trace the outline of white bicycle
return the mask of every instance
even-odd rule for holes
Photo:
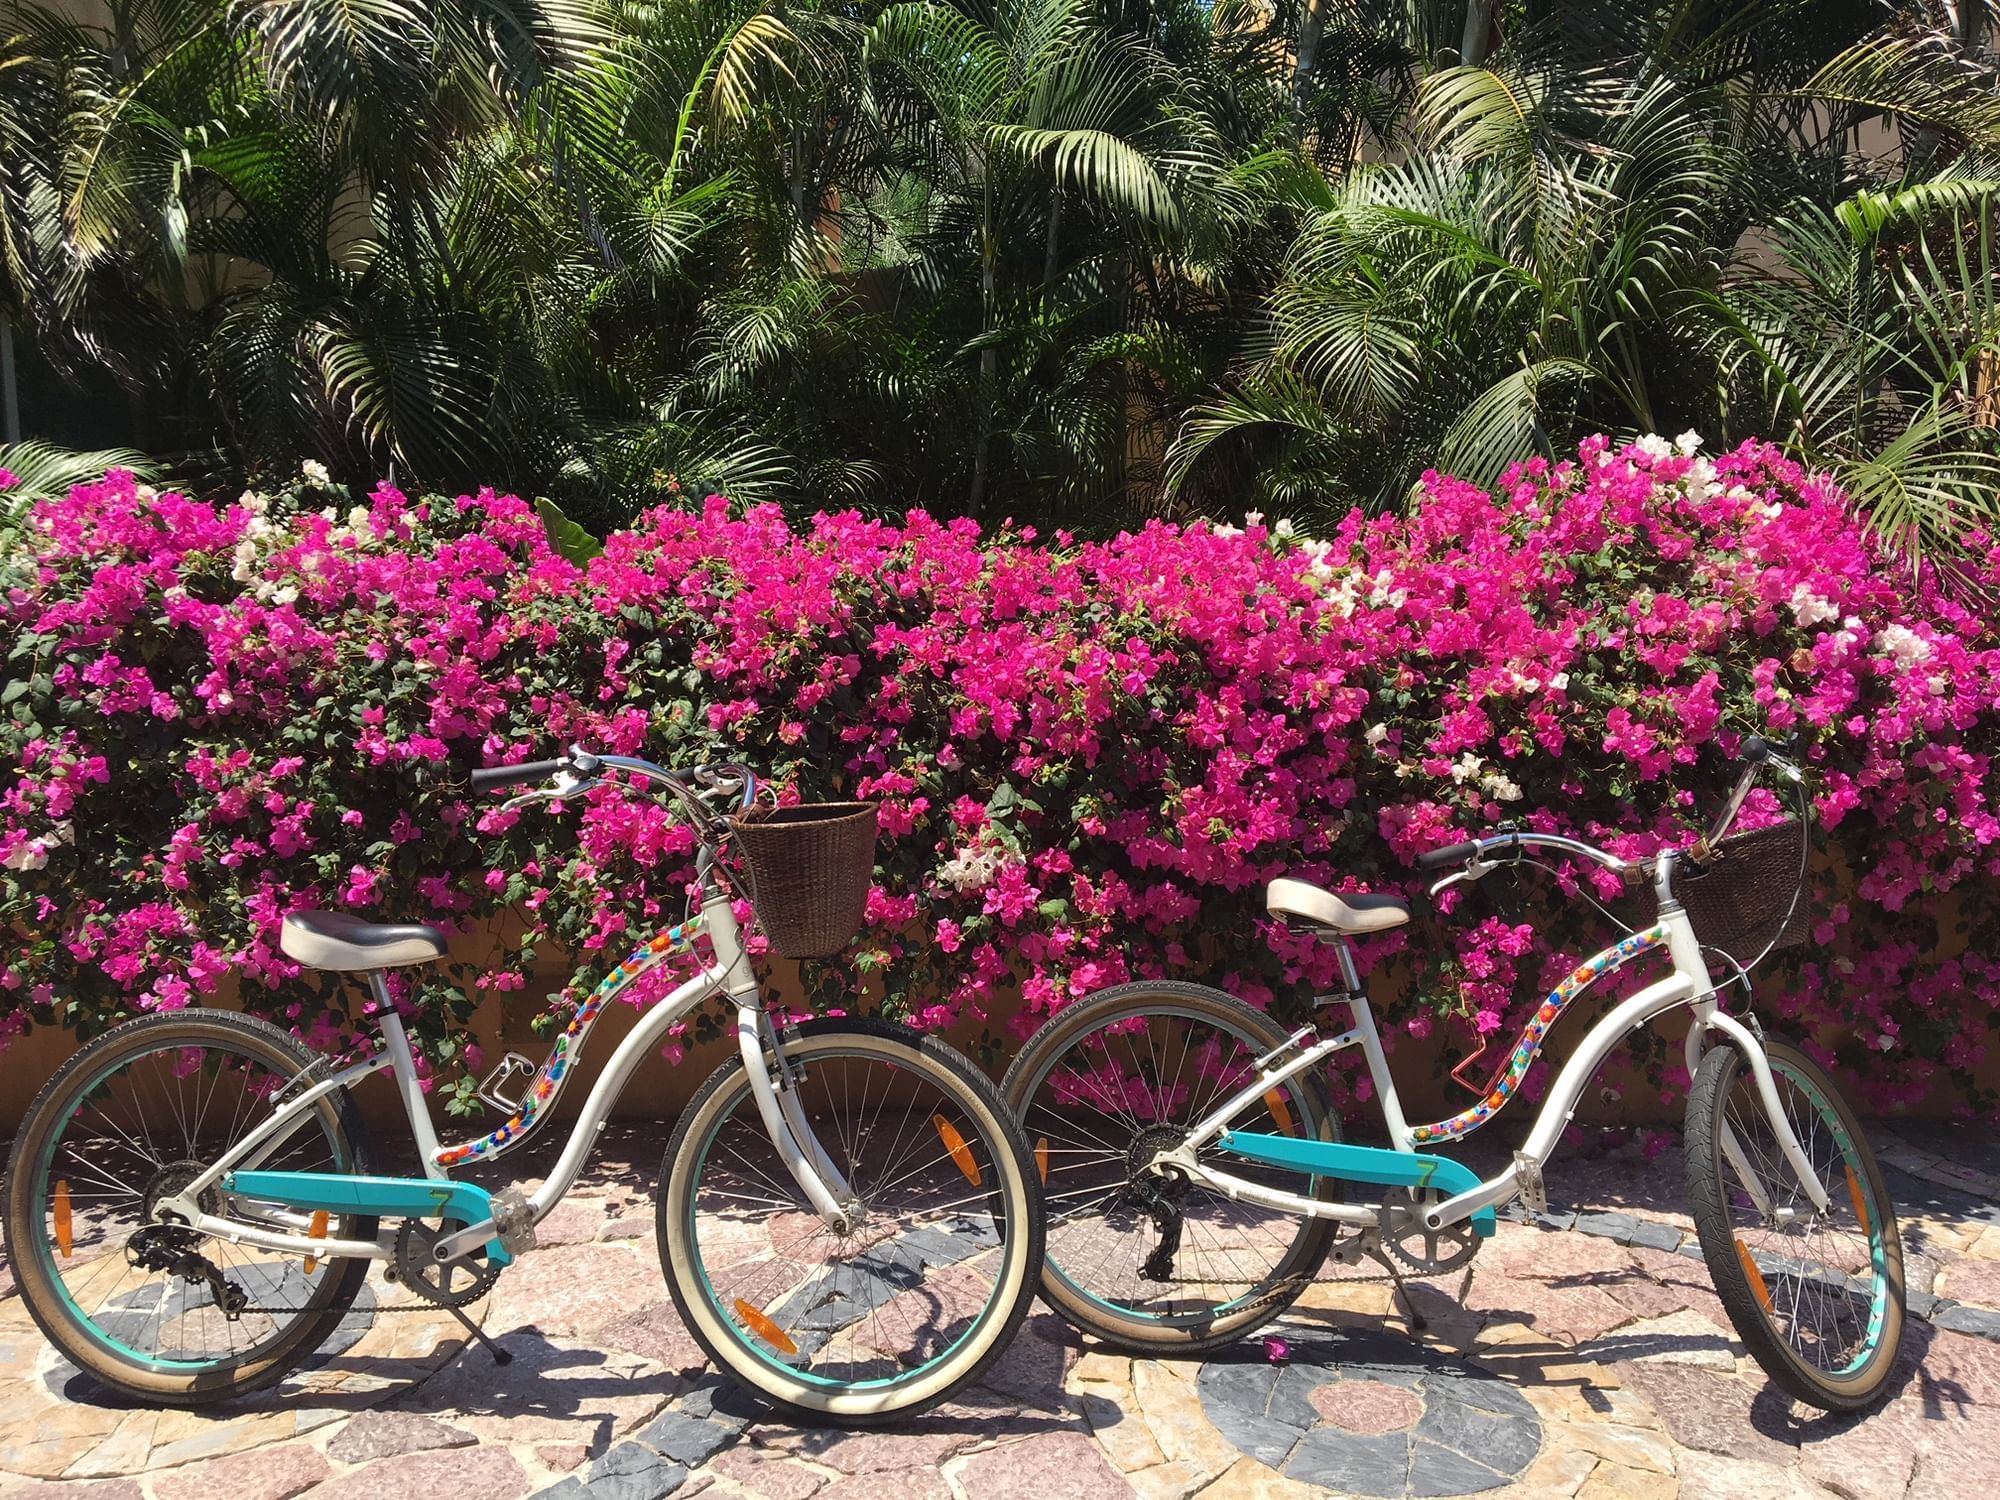
[[[657,1204],[658,1245],[672,1297],[691,1333],[722,1369],[807,1420],[861,1425],[928,1407],[973,1379],[1006,1345],[1026,1314],[1043,1248],[1041,1190],[1019,1130],[991,1082],[943,1044],[901,1027],[850,1017],[775,1029],[744,951],[720,852],[750,843],[744,878],[767,931],[784,925],[817,952],[842,947],[858,926],[874,854],[872,807],[796,808],[754,818],[756,779],[739,765],[676,773],[644,761],[575,750],[558,759],[473,773],[474,790],[542,785],[516,801],[576,798],[610,775],[672,795],[701,834],[695,914],[639,946],[576,1012],[541,1066],[510,1053],[485,1081],[480,1096],[511,1117],[495,1131],[451,1145],[438,1142],[385,971],[442,957],[445,937],[429,925],[374,925],[337,912],[294,912],[283,922],[283,951],[306,966],[361,975],[373,999],[381,1047],[353,1063],[317,1056],[269,1021],[212,1009],[150,1015],[121,1025],[82,1048],[47,1084],[26,1114],[9,1162],[4,1238],[26,1307],[57,1349],[104,1385],[153,1404],[203,1404],[271,1383],[310,1357],[355,1301],[370,1264],[480,1333],[462,1309],[485,1293],[571,1186],[622,1088],[676,1020],[718,995],[735,1006],[737,1053],[695,1094],[667,1145]],[[451,1168],[494,1162],[545,1125],[604,1007],[649,969],[690,948],[701,933],[712,961],[648,1011],[608,1060],[546,1181],[529,1194],[453,1180]],[[351,1088],[382,1070],[394,1076],[423,1176],[373,1176]],[[796,883],[831,851],[848,865],[837,914],[825,911],[829,886]],[[753,851],[776,837],[776,868]]]
[[[1114,1344],[1155,1352],[1205,1350],[1240,1336],[1283,1311],[1310,1283],[1330,1252],[1348,1265],[1372,1255],[1395,1274],[1444,1275],[1466,1265],[1495,1230],[1496,1208],[1518,1198],[1545,1209],[1543,1171],[1594,1073],[1630,1033],[1683,1008],[1690,1014],[1686,1171],[1702,1253],[1722,1302],[1749,1350],[1781,1388],[1825,1410],[1857,1410],[1879,1400],[1894,1369],[1904,1317],[1902,1250],[1890,1197],[1857,1117],[1832,1080],[1798,1047],[1764,1037],[1753,1016],[1726,1013],[1721,998],[1771,946],[1804,933],[1805,820],[1725,838],[1762,766],[1798,779],[1798,770],[1753,736],[1732,794],[1703,843],[1637,865],[1570,838],[1511,829],[1420,856],[1419,868],[1458,866],[1431,889],[1480,878],[1539,849],[1650,879],[1658,920],[1581,963],[1543,1002],[1471,1109],[1438,1123],[1408,1124],[1348,939],[1406,923],[1410,908],[1399,896],[1337,894],[1294,879],[1270,883],[1268,909],[1335,947],[1345,988],[1317,1002],[1347,1006],[1353,1025],[1324,1037],[1310,1024],[1293,1032],[1229,994],[1186,983],[1139,982],[1101,991],[1060,1010],[1028,1043],[1002,1085],[1033,1141],[1052,1211],[1042,1295],[1076,1325]],[[1666,956],[1672,971],[1618,1004],[1587,1033],[1560,1072],[1512,1165],[1488,1180],[1432,1150],[1487,1125],[1512,1098],[1563,1011],[1596,980],[1647,956]],[[1317,1069],[1336,1052],[1360,1046],[1387,1126],[1387,1148],[1344,1143]],[[1349,1186],[1363,1185],[1375,1201],[1349,1201]]]

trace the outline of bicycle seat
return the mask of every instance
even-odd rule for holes
[[[1407,923],[1411,911],[1406,900],[1396,895],[1355,893],[1337,894],[1301,880],[1282,878],[1271,881],[1267,888],[1267,908],[1274,916],[1299,919],[1345,933],[1356,934],[1376,932]]]
[[[416,965],[443,957],[447,941],[438,929],[425,923],[373,924],[346,913],[300,909],[283,917],[279,946],[286,955],[309,967],[331,971],[359,971]]]

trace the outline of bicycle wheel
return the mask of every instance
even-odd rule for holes
[[[972,1380],[1003,1350],[1027,1313],[1042,1249],[1042,1198],[1024,1142],[992,1083],[949,1047],[904,1028],[862,1018],[810,1022],[785,1047],[786,1060],[802,1072],[797,1098],[821,1146],[866,1207],[861,1223],[837,1234],[814,1212],[769,1140],[740,1056],[707,1082],[684,1113],[667,1148],[658,1207],[658,1237],[669,1286],[684,1323],[717,1365],[799,1418],[861,1426],[928,1408]]]
[[[1278,1022],[1226,993],[1187,983],[1139,981],[1079,999],[1055,1015],[1025,1046],[1001,1085],[1045,1169],[1051,1220],[1041,1289],[1045,1300],[1080,1328],[1125,1348],[1193,1352],[1222,1345],[1269,1320],[1295,1301],[1319,1271],[1336,1231],[1333,1223],[1235,1201],[1202,1185],[1164,1180],[1143,1170],[1160,1149],[1180,1144],[1188,1129],[1257,1075],[1255,1062],[1289,1037]],[[1229,1122],[1232,1129],[1337,1140],[1338,1123],[1318,1081],[1302,1073],[1271,1090]],[[1198,1156],[1236,1177],[1304,1197],[1338,1201],[1335,1182],[1234,1157],[1210,1144]]]
[[[305,1046],[269,1022],[228,1012],[190,1010],[128,1021],[88,1044],[57,1071],[32,1104],[18,1132],[9,1163],[4,1218],[5,1247],[27,1309],[54,1346],[80,1369],[117,1392],[154,1404],[196,1406],[275,1382],[328,1337],[357,1296],[369,1264],[362,1258],[280,1256],[152,1222],[152,1205],[186,1187],[223,1149],[272,1112],[272,1095],[313,1060]],[[323,1098],[258,1165],[272,1171],[365,1172],[363,1142],[349,1102],[340,1093]],[[263,1211],[211,1188],[202,1197],[207,1213],[264,1223]],[[377,1221],[349,1214],[327,1223],[327,1236],[372,1240]],[[225,1310],[239,1295],[247,1309]]]
[[[1783,1112],[1829,1199],[1826,1212],[1815,1212],[1773,1131],[1748,1060],[1735,1046],[1720,1042],[1704,1057],[1689,1094],[1686,1158],[1692,1208],[1702,1250],[1719,1296],[1749,1351],[1776,1384],[1800,1400],[1829,1411],[1857,1411],[1878,1401],[1895,1366],[1904,1318],[1902,1249],[1890,1196],[1858,1119],[1831,1079],[1801,1050],[1781,1041],[1764,1042]]]

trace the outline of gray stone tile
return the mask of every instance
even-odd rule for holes
[[[1409,1496],[1440,1497],[1467,1495],[1501,1487],[1509,1481],[1506,1476],[1455,1451],[1418,1439],[1412,1443],[1411,1464],[1407,1492]]]
[[[671,1461],[645,1444],[628,1441],[613,1447],[593,1465],[581,1492],[591,1500],[660,1500],[678,1490],[688,1477],[688,1467]]]
[[[1303,1436],[1282,1470],[1290,1478],[1332,1490],[1373,1497],[1399,1497],[1406,1496],[1412,1446],[1407,1432],[1365,1436],[1323,1427]]]
[[[1579,1232],[1609,1238],[1619,1243],[1629,1243],[1639,1221],[1631,1215],[1618,1212],[1590,1212],[1579,1214],[1574,1227]]]
[[[691,1416],[683,1411],[667,1410],[645,1427],[632,1435],[633,1439],[690,1468],[699,1467],[740,1436],[740,1428],[705,1418]]]
[[[1426,1391],[1427,1409],[1413,1431],[1421,1462],[1423,1445],[1428,1442],[1457,1452],[1498,1473],[1512,1477],[1528,1467],[1542,1446],[1542,1429],[1538,1420],[1486,1411],[1454,1399],[1433,1387]]]
[[[1956,1332],[1973,1335],[1991,1340],[2000,1341],[2000,1312],[1958,1303],[1953,1303],[1939,1309],[1932,1320],[1940,1327]]]
[[[1629,1239],[1620,1242],[1649,1247],[1667,1252],[1673,1252],[1679,1249],[1683,1232],[1671,1225],[1652,1220],[1638,1219]]]

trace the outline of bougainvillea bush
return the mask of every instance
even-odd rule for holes
[[[879,799],[884,833],[868,925],[845,956],[807,969],[815,1004],[879,1006],[928,1027],[985,1017],[992,1038],[1018,1037],[1072,995],[1138,975],[1206,977],[1264,1005],[1296,1006],[1331,975],[1326,952],[1264,919],[1262,883],[1278,873],[1418,895],[1419,921],[1368,946],[1409,982],[1391,1026],[1465,1047],[1517,1019],[1551,976],[1613,934],[1587,893],[1629,919],[1635,903],[1598,871],[1507,874],[1429,905],[1410,866],[1419,851],[1510,816],[1640,854],[1686,837],[1728,783],[1742,734],[1798,732],[1826,840],[1814,867],[1815,941],[1760,970],[1760,1011],[1862,1080],[1878,1107],[1915,1102],[1948,1078],[1967,1102],[2000,1005],[1993,750],[2000,741],[2000,639],[1979,608],[2000,564],[1984,537],[1950,586],[1879,557],[1841,495],[1762,445],[1702,458],[1690,436],[1525,463],[1493,494],[1435,475],[1405,518],[1353,518],[1319,540],[1275,523],[1156,525],[1100,544],[911,515],[899,525],[835,514],[796,530],[773,508],[658,510],[580,567],[555,551],[533,506],[506,496],[411,499],[385,485],[358,505],[312,471],[288,492],[215,504],[151,490],[118,473],[37,508],[0,568],[11,642],[0,732],[0,902],[14,939],[0,959],[5,1023],[100,1028],[118,1016],[197,1003],[235,970],[247,1001],[325,1047],[350,1035],[349,1001],[277,952],[279,917],[300,904],[493,932],[503,960],[491,974],[413,973],[402,996],[440,1081],[457,1089],[469,1006],[494,989],[537,1004],[559,957],[599,974],[686,899],[691,837],[666,809],[608,786],[578,805],[505,813],[466,790],[470,767],[549,754],[571,741],[671,762],[740,758],[774,774],[790,796]],[[1750,803],[1753,824],[1783,815],[1768,791]]]

